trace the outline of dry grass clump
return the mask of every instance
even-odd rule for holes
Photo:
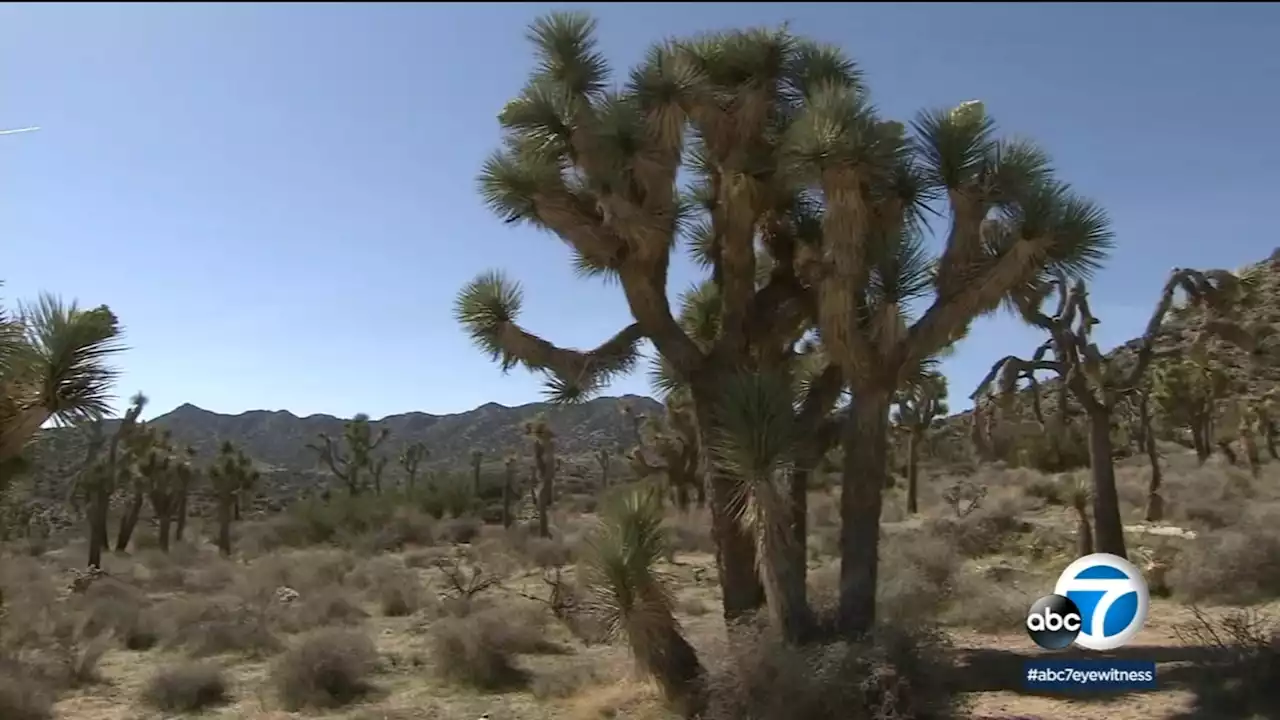
[[[224,703],[228,700],[228,683],[225,673],[219,666],[206,662],[185,662],[162,667],[151,676],[143,690],[143,702],[160,711],[183,713],[197,712]]]
[[[664,521],[669,550],[673,553],[701,553],[714,554],[716,549],[711,534],[711,523],[709,511],[702,509],[694,509],[686,513],[672,512]]]
[[[7,720],[51,720],[53,716],[53,696],[46,684],[32,674],[29,669],[19,662],[12,660],[0,659],[0,718]]]
[[[1176,629],[1182,643],[1204,650],[1196,663],[1197,671],[1190,686],[1194,694],[1192,711],[1187,717],[1240,718],[1272,718],[1280,716],[1280,629],[1273,618],[1248,610],[1236,610],[1216,619],[1193,607],[1193,621]]]
[[[790,720],[797,717],[812,720],[880,720],[884,718],[928,718],[935,720],[964,717],[964,703],[951,682],[955,674],[949,646],[943,634],[919,626],[910,630],[882,626],[867,639],[856,643],[838,640],[802,647],[788,646],[768,631],[737,645],[723,661],[713,667],[708,676],[708,707],[701,717],[705,720]]]
[[[378,557],[370,560],[353,571],[347,581],[354,587],[364,591],[366,595],[376,602],[382,615],[389,617],[401,617],[411,615],[427,604],[428,596],[419,575],[396,558]]]
[[[962,516],[936,517],[926,519],[923,525],[924,533],[949,540],[962,555],[971,558],[978,558],[997,553],[1005,548],[1020,535],[1030,532],[1032,526],[1020,518],[1026,508],[1024,498],[1001,495],[987,500],[971,512]]]
[[[372,688],[368,678],[376,669],[377,651],[369,637],[364,632],[342,629],[322,629],[302,637],[299,642],[278,658],[271,668],[270,676],[282,705],[291,712],[306,708],[333,708],[348,704],[369,692]]]
[[[193,657],[203,657],[228,653],[238,653],[253,657],[270,656],[280,651],[283,645],[272,630],[268,615],[262,607],[246,604],[243,598],[232,596],[217,596],[209,598],[178,598],[162,605],[157,611],[163,622],[165,643],[166,647],[183,649]]]
[[[1211,600],[1230,604],[1247,605],[1280,597],[1280,508],[1265,508],[1244,515],[1238,525],[1201,534],[1186,544],[1174,560],[1168,576],[1168,582],[1176,596],[1191,602]]]
[[[515,656],[521,654],[564,652],[562,648],[547,641],[542,623],[524,621],[533,617],[530,613],[522,613],[519,618],[512,618],[510,608],[493,607],[462,617],[443,618],[432,626],[430,640],[437,673],[448,681],[485,690],[503,690],[523,686],[528,680],[528,674],[515,663]]]

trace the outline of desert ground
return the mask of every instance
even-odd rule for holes
[[[322,717],[373,720],[486,717],[490,720],[668,718],[656,690],[636,672],[624,639],[610,639],[594,619],[574,581],[574,553],[595,522],[590,495],[559,497],[550,540],[521,525],[506,530],[468,517],[436,519],[402,507],[385,526],[338,532],[328,544],[306,544],[306,525],[333,521],[292,512],[246,520],[236,526],[236,554],[224,560],[196,526],[167,555],[151,546],[107,557],[104,577],[78,582],[86,548],[78,537],[9,542],[0,570],[8,671],[0,674],[0,716],[6,719],[143,720],[196,712],[210,718]],[[1170,445],[1166,450],[1169,524],[1155,529],[1140,524],[1148,474],[1142,461],[1123,461],[1117,471],[1130,529],[1130,556],[1149,571],[1154,605],[1139,639],[1114,655],[1158,661],[1159,691],[1111,696],[1054,697],[1026,693],[1020,682],[1020,662],[1040,652],[1019,628],[1030,601],[1047,593],[1075,551],[1074,518],[1060,491],[1072,478],[996,467],[960,477],[935,468],[922,483],[922,512],[906,518],[900,489],[893,490],[885,509],[880,608],[886,623],[938,623],[952,645],[954,676],[946,680],[968,701],[967,717],[1104,719],[1275,717],[1265,684],[1248,684],[1268,635],[1268,604],[1280,591],[1280,463],[1268,464],[1259,478],[1216,458],[1199,467],[1193,454]],[[708,519],[702,511],[671,512],[667,524],[672,553],[662,569],[675,595],[678,620],[712,672],[735,673],[720,609]],[[815,605],[834,592],[838,501],[829,487],[810,494],[809,580]],[[955,484],[987,488],[981,504],[965,514],[941,498]]]

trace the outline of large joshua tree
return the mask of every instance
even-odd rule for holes
[[[1044,154],[1024,143],[999,141],[981,106],[922,114],[909,135],[902,124],[878,119],[855,65],[837,51],[791,35],[784,30],[721,33],[656,45],[618,91],[608,89],[608,67],[594,44],[592,20],[565,13],[538,20],[530,31],[539,64],[523,92],[502,111],[503,147],[486,165],[480,181],[485,199],[504,219],[550,230],[570,246],[581,273],[618,281],[634,320],[593,351],[565,350],[531,334],[516,323],[523,297],[517,285],[498,272],[484,273],[461,291],[456,314],[478,344],[506,369],[520,364],[547,375],[553,399],[578,400],[634,366],[639,341],[649,340],[673,374],[689,387],[701,436],[716,434],[713,406],[722,381],[739,371],[775,367],[817,319],[827,356],[854,390],[854,404],[845,432],[841,624],[852,633],[867,630],[874,617],[879,513],[886,468],[888,410],[901,374],[958,337],[970,321],[1053,266],[1073,271],[1095,267],[1110,239],[1102,213],[1051,180]],[[708,482],[726,614],[730,619],[758,606],[763,596],[756,574],[754,542],[730,510],[742,478],[716,466]],[[696,339],[676,320],[666,293],[669,258],[685,228],[694,257],[711,275],[698,291],[715,302],[717,334]],[[923,250],[922,217],[934,197],[948,200],[951,226],[937,272]],[[911,301],[932,291],[935,300],[909,329],[905,312]]]

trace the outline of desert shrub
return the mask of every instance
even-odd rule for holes
[[[342,585],[345,579],[359,564],[359,559],[348,551],[336,549],[311,549],[278,553],[253,560],[248,569],[244,592],[265,596],[273,594],[276,588],[283,586],[297,590],[305,596],[310,593]]]
[[[89,587],[85,594],[75,597],[73,610],[81,614],[80,633],[86,637],[98,637],[109,633],[119,639],[130,650],[148,650],[159,641],[159,623],[143,594],[127,586],[113,582],[98,581]]]
[[[953,580],[962,562],[962,558],[951,543],[942,538],[914,533],[887,536],[882,542],[881,578],[878,587],[878,604],[886,618],[903,619],[909,613],[915,617],[926,618],[936,616],[951,591]],[[834,567],[835,573],[830,595],[838,591],[838,567]]]
[[[1194,699],[1189,717],[1270,718],[1280,716],[1280,633],[1273,619],[1249,610],[1235,610],[1220,618],[1212,618],[1193,607],[1194,620],[1177,628],[1175,633],[1183,643],[1202,651],[1195,663],[1196,671],[1191,683]]]
[[[454,517],[440,522],[438,528],[439,536],[442,541],[457,544],[465,544],[470,543],[478,536],[483,523],[476,517]]]
[[[1024,487],[1023,491],[1027,497],[1042,501],[1048,505],[1064,505],[1067,499],[1065,486],[1058,476],[1041,475],[1031,479]]]
[[[683,553],[715,553],[715,544],[711,537],[711,525],[709,514],[702,510],[696,510],[686,513],[676,513],[668,517],[664,522],[671,551]]]
[[[398,617],[410,615],[417,611],[426,601],[426,593],[417,573],[393,558],[380,557],[373,559],[353,572],[349,578],[350,583],[363,590],[376,601],[382,614],[389,617]]]
[[[1036,597],[1022,590],[996,582],[989,578],[972,572],[958,574],[953,581],[952,592],[941,618],[948,624],[986,633],[1004,633],[1016,631],[1025,622],[1026,612]]]
[[[23,665],[14,660],[0,659],[0,718],[7,720],[51,720],[53,716],[53,696],[48,687],[36,677]]]
[[[289,633],[297,633],[324,627],[347,626],[355,626],[365,621],[369,616],[352,595],[343,588],[334,586],[312,591],[289,604],[281,606],[272,614],[276,624]]]
[[[153,674],[144,688],[143,699],[149,706],[162,711],[184,713],[195,712],[224,703],[228,698],[228,682],[222,669],[216,665],[205,662],[184,662],[174,665],[164,666]]]
[[[322,629],[305,636],[276,660],[271,669],[271,678],[283,707],[294,712],[305,707],[330,708],[345,705],[366,694],[372,688],[367,678],[376,669],[377,653],[375,646],[365,633],[341,629]]]
[[[549,568],[567,565],[574,561],[574,550],[563,538],[549,538],[531,537],[523,549],[523,556],[529,560],[534,566],[541,568]]]
[[[1245,605],[1280,597],[1280,523],[1280,519],[1273,515],[1247,518],[1237,526],[1203,533],[1187,543],[1171,564],[1167,581],[1176,596],[1191,602],[1210,600]]]
[[[1032,526],[1019,518],[1023,508],[1017,501],[1007,497],[1002,497],[981,506],[963,517],[927,518],[923,526],[926,533],[943,539],[950,543],[964,556],[974,558],[986,556],[1001,551],[1011,539],[1020,534],[1029,532]]]
[[[920,626],[907,630],[884,625],[859,643],[837,640],[802,647],[788,646],[767,630],[741,643],[721,662],[713,666],[708,675],[708,706],[702,717],[706,720],[789,720],[796,717],[811,720],[881,720],[885,718],[913,718],[935,720],[964,717],[962,697],[956,692],[950,648],[943,634]]]
[[[184,649],[195,658],[235,652],[254,657],[274,654],[281,649],[281,643],[271,629],[268,616],[261,608],[245,604],[242,598],[229,597],[187,598],[170,601],[157,611],[163,621],[165,643],[167,647]]]
[[[451,617],[440,620],[432,627],[431,644],[438,674],[445,680],[485,690],[497,690],[523,685],[529,676],[514,663],[516,654],[555,652],[560,649],[546,641],[542,623],[515,621],[510,616],[511,608],[491,608],[462,617]]]

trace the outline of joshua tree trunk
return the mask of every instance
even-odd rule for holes
[[[688,485],[682,482],[674,488],[675,502],[678,509],[681,513],[687,513],[690,505],[690,497]]]
[[[1077,557],[1084,557],[1094,553],[1094,547],[1092,531],[1085,503],[1081,502],[1075,505],[1075,509],[1077,517]]]
[[[918,461],[920,437],[918,432],[913,429],[907,436],[907,513],[913,515],[918,512]]]
[[[1151,469],[1147,506],[1145,516],[1146,522],[1159,522],[1163,520],[1163,499],[1159,492],[1162,482],[1162,475],[1156,441],[1155,434],[1151,426],[1151,420],[1149,408],[1149,393],[1144,389],[1139,398],[1139,435],[1142,448],[1147,455]]]
[[[807,572],[807,494],[811,469],[797,466],[791,469],[789,494],[793,539],[790,549],[792,553],[791,563],[797,568],[801,576],[800,583],[804,585]]]
[[[233,497],[218,497],[217,504],[218,536],[217,544],[221,554],[225,557],[231,557],[231,535],[230,530],[232,518]]]
[[[176,541],[181,542],[184,540],[185,529],[188,512],[188,497],[189,491],[184,487],[180,492],[176,505],[176,519],[174,531],[174,536]]]
[[[873,628],[875,616],[880,517],[887,469],[888,420],[891,398],[889,393],[874,389],[854,392],[854,408],[844,428],[844,448],[843,487],[841,501],[841,555],[839,625],[842,632],[850,637],[862,636]]]
[[[93,492],[90,510],[90,532],[88,554],[88,567],[101,569],[101,559],[103,550],[107,545],[107,515],[110,498],[110,494],[103,485],[105,481],[101,478],[97,478]]]
[[[241,500],[238,494],[232,499],[233,516],[233,520],[237,522],[241,521]]]
[[[643,661],[661,689],[665,698],[681,716],[688,718],[698,718],[705,708],[705,672],[695,650],[682,635],[673,622],[664,626],[663,636],[646,654],[650,656]]]
[[[702,459],[705,474],[708,479],[712,521],[712,534],[717,548],[716,561],[723,597],[723,615],[727,623],[734,623],[757,610],[764,603],[765,595],[756,570],[756,552],[754,540],[737,520],[732,504],[739,495],[739,479],[727,475],[704,453]],[[714,428],[710,408],[714,407],[712,398],[695,397],[695,414],[701,447],[710,447],[709,439],[714,437]]]
[[[124,552],[127,548],[140,517],[144,499],[141,489],[136,489],[132,495],[129,503],[121,517],[115,547],[115,552]]]
[[[552,493],[552,483],[551,476],[549,473],[543,477],[538,490],[537,504],[539,535],[544,538],[550,538],[549,525],[549,508],[551,503]]]
[[[159,549],[164,553],[168,553],[170,549],[170,533],[172,522],[172,512],[168,502],[166,500],[161,509],[157,509],[158,532],[157,536]]]
[[[515,485],[516,468],[514,463],[509,461],[505,469],[503,486],[502,491],[502,523],[504,528],[509,528],[513,525],[512,508],[515,492],[514,483]]]
[[[1233,467],[1238,464],[1238,458],[1229,441],[1225,440],[1221,440],[1217,442],[1217,444],[1219,450]]]
[[[1117,499],[1110,430],[1110,411],[1104,407],[1089,412],[1089,448],[1093,493],[1093,511],[1098,551],[1127,558],[1125,547],[1122,522]]]

